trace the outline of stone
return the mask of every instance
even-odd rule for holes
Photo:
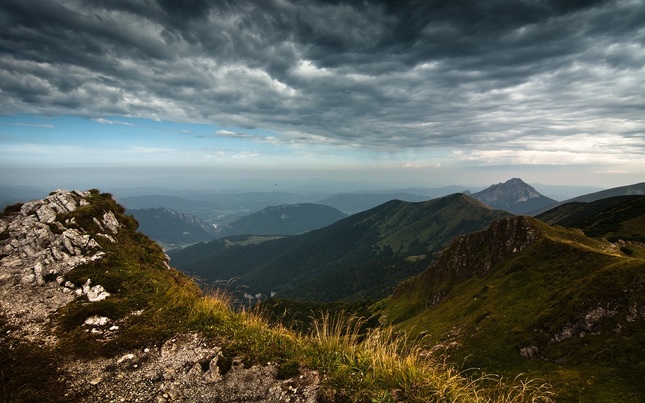
[[[117,360],[117,364],[120,364],[124,362],[125,361],[130,361],[135,359],[135,355],[131,353],[129,353],[122,356]]]
[[[55,197],[59,205],[66,209],[68,212],[72,212],[77,209],[78,205],[71,192],[70,192],[64,190],[56,193]]]
[[[43,266],[41,262],[36,262],[35,266],[34,267],[34,272],[35,278],[37,285],[41,286],[45,284],[43,268]]]
[[[42,200],[32,200],[34,201],[29,201],[23,204],[20,210],[20,214],[27,216],[34,213],[41,205],[45,204],[46,203]]]
[[[520,349],[520,354],[523,358],[528,359],[537,356],[538,351],[538,347],[536,346],[528,346],[530,347],[525,347]]]
[[[36,213],[40,222],[47,223],[51,223],[55,221],[56,217],[56,213],[52,208],[47,205],[42,205],[36,212]]]
[[[84,321],[84,324],[90,326],[105,326],[109,321],[110,323],[110,319],[106,317],[103,317],[96,315],[95,316],[89,317]]]
[[[21,283],[26,284],[34,283],[35,281],[36,276],[32,273],[33,274],[29,274],[21,278]]]
[[[53,247],[49,249],[52,256],[55,260],[60,261],[64,259],[65,257],[62,251],[60,250],[56,247]]]
[[[118,230],[121,225],[111,211],[107,211],[109,212],[104,213],[102,220],[104,226],[114,234],[118,234]]]
[[[90,302],[94,302],[103,300],[110,296],[111,294],[106,291],[101,285],[97,285],[90,288],[87,293],[87,297]]]

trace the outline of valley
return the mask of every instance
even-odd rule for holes
[[[294,203],[265,207],[215,228],[193,215],[162,207],[144,207],[162,200],[179,208],[186,203],[176,198],[137,199],[133,209],[124,210],[93,190],[90,200],[98,206],[59,216],[40,207],[36,215],[58,232],[68,227],[98,239],[106,225],[91,216],[106,206],[127,226],[127,249],[138,250],[139,244],[146,245],[139,258],[123,256],[121,246],[100,242],[108,257],[104,263],[105,275],[94,274],[92,280],[105,285],[110,294],[120,295],[124,279],[131,267],[169,255],[171,266],[192,277],[192,281],[177,272],[175,281],[197,283],[207,292],[225,296],[233,309],[254,307],[270,327],[284,328],[304,336],[330,317],[345,318],[362,317],[354,331],[359,339],[382,328],[402,335],[425,354],[444,357],[445,363],[480,375],[493,373],[512,380],[518,373],[547,383],[559,401],[640,401],[645,394],[640,378],[645,377],[645,243],[645,195],[639,194],[642,184],[581,197],[589,201],[554,202],[544,213],[526,200],[546,200],[533,189],[516,178],[473,194],[457,193],[416,201],[391,200],[351,215],[336,208],[316,203]],[[65,274],[63,280],[80,290],[96,264],[90,262]],[[96,309],[119,323],[139,323],[123,316],[127,309],[101,302]],[[165,255],[138,235],[130,234],[137,226],[166,248]],[[5,208],[6,218],[32,210],[18,203]],[[505,209],[495,209],[474,196],[488,195],[504,204]],[[14,264],[7,251],[2,257],[3,270]],[[2,227],[3,241],[12,241],[10,227]],[[518,209],[536,211],[535,216],[512,213]],[[36,283],[48,285],[43,273],[35,275]],[[112,341],[100,348],[107,352],[120,342]],[[64,250],[81,255],[77,247],[63,245]],[[144,337],[162,337],[151,327]],[[69,319],[65,326],[72,330],[79,319]],[[350,200],[362,197],[344,195],[336,200]],[[191,202],[192,208],[203,208],[205,204]],[[120,268],[111,275],[113,263]],[[127,304],[140,304],[136,298]]]
[[[248,302],[267,300],[263,306],[273,312],[283,311],[283,323],[299,327],[326,305],[315,305],[327,301],[330,310],[348,309],[379,323],[390,325],[421,341],[429,350],[446,352],[453,362],[508,376],[525,372],[553,383],[562,401],[606,401],[618,397],[622,401],[638,401],[645,393],[637,379],[645,375],[641,359],[645,354],[645,302],[642,298],[645,281],[645,247],[642,243],[645,215],[645,195],[638,195],[639,184],[626,188],[604,192],[599,195],[625,194],[586,202],[576,201],[561,203],[549,201],[554,207],[533,218],[493,209],[467,195],[457,194],[421,202],[392,201],[342,220],[326,228],[306,234],[255,245],[251,249],[233,248],[219,252],[207,243],[171,253],[172,261],[189,272],[204,267],[215,268],[222,277],[232,273],[238,282],[231,292],[243,285]],[[512,187],[504,198],[522,200],[520,210],[540,211],[540,205],[525,206],[525,192]],[[243,255],[264,256],[255,263],[243,263]],[[199,248],[210,251],[208,257],[195,253]],[[227,272],[224,267],[236,267],[236,272]],[[200,272],[200,278],[208,278],[208,272]]]

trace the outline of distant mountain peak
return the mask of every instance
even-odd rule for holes
[[[496,209],[502,209],[517,214],[527,214],[544,207],[556,204],[557,201],[544,196],[532,187],[519,178],[513,178],[505,182],[493,185],[486,189],[476,193],[472,194],[472,197]]]

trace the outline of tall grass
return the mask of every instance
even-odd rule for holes
[[[393,327],[380,327],[365,331],[363,319],[344,313],[333,315],[324,312],[314,321],[309,333],[299,334],[281,325],[268,325],[263,312],[248,310],[235,313],[231,307],[232,297],[224,292],[217,291],[195,299],[191,292],[173,292],[176,304],[184,305],[190,298],[189,320],[195,328],[215,336],[228,338],[229,345],[224,348],[232,354],[241,355],[247,364],[274,362],[289,365],[303,366],[320,371],[322,380],[321,399],[332,401],[358,401],[383,402],[398,401],[421,402],[552,402],[554,397],[547,383],[519,378],[508,380],[491,374],[478,374],[474,371],[463,371],[448,363],[445,355],[435,355],[422,348],[418,340],[410,340],[406,333],[397,333]]]
[[[470,375],[447,363],[445,355],[435,356],[422,349],[417,340],[409,340],[405,333],[398,333],[391,327],[380,327],[361,334],[362,320],[351,316],[322,314],[305,340],[308,345],[304,359],[312,366],[324,372],[330,400],[373,401],[447,402],[552,402],[553,396],[548,385],[535,381],[526,381],[519,378],[509,381],[493,375]]]

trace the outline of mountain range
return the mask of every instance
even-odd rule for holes
[[[349,214],[365,211],[392,200],[415,202],[426,201],[433,195],[446,196],[442,193],[458,187],[434,189],[415,189],[427,195],[421,195],[405,192],[371,192],[338,194],[323,199],[316,203],[290,203],[265,207],[261,210],[245,214],[254,206],[274,200],[285,200],[291,197],[297,199],[301,196],[286,193],[200,196],[206,200],[190,200],[177,196],[136,196],[123,199],[133,215],[141,221],[141,231],[157,241],[165,247],[172,249],[215,238],[244,234],[263,235],[292,235],[323,227]],[[490,187],[471,196],[496,209],[502,209],[516,214],[527,213],[545,206],[555,205],[557,202],[542,195],[529,185],[517,178]]]
[[[473,195],[455,194],[422,202],[406,202],[395,200],[353,215],[325,228],[297,237],[286,237],[279,239],[258,237],[248,240],[239,237],[196,245],[183,250],[169,252],[175,266],[207,281],[225,281],[234,278],[252,294],[277,295],[282,297],[326,301],[384,297],[397,282],[419,271],[434,259],[434,255],[457,236],[481,229],[497,218],[511,215],[511,211],[532,211],[546,205],[559,205],[556,201],[542,195],[518,177],[505,182],[495,185]],[[280,231],[258,230],[258,225],[267,215],[267,211],[240,218],[245,227],[230,234],[280,235]],[[636,218],[634,222],[620,222],[632,229],[632,235],[620,234],[624,240],[640,240],[640,221]],[[545,222],[560,225],[571,224],[575,214],[566,223],[542,216]],[[583,216],[590,217],[589,212],[596,206],[580,205]],[[637,215],[641,211],[635,206],[616,206]],[[617,215],[599,211],[605,221]],[[344,195],[336,200],[355,200]],[[285,206],[270,208],[279,212]],[[611,202],[601,203],[607,209]]]
[[[510,213],[492,209],[467,195],[455,194],[445,197],[417,203],[394,200],[369,210],[350,216],[324,228],[297,236],[244,245],[223,239],[169,252],[173,266],[207,280],[225,280],[238,277],[240,283],[249,288],[249,293],[277,294],[282,296],[326,301],[344,299],[375,298],[384,296],[401,280],[417,272],[456,236],[484,228],[497,218],[510,216]]]
[[[74,191],[57,190],[44,198],[8,206],[0,215],[0,400],[9,402],[182,401],[371,401],[386,400],[445,401],[457,398],[467,401],[550,401],[550,387],[479,374],[464,374],[442,359],[432,357],[421,344],[411,344],[389,327],[366,328],[353,319],[325,315],[304,333],[269,325],[260,313],[233,310],[228,295],[216,292],[203,293],[194,282],[170,266],[162,249],[146,236],[136,231],[137,223],[110,195],[97,190]],[[371,236],[381,234],[373,245],[386,250],[395,247],[410,252],[428,247],[409,243],[409,233],[423,232],[424,209],[444,218],[425,235],[442,234],[438,229],[446,223],[450,232],[460,213],[477,228],[495,212],[462,194],[435,201],[413,204],[396,201],[359,216],[352,234],[356,238],[363,229]],[[408,225],[395,226],[400,221]]]
[[[258,212],[243,216],[219,227],[202,221],[199,217],[189,214],[182,213],[166,208],[127,209],[128,213],[133,215],[139,223],[139,230],[157,242],[166,250],[182,248],[196,243],[208,241],[218,238],[243,234],[258,235],[291,235],[302,233],[328,225],[346,216],[341,212],[331,207],[310,203],[302,203],[268,207]],[[169,200],[176,201],[175,197]]]
[[[241,292],[318,301],[372,301],[360,304],[361,312],[374,316],[351,336],[368,344],[385,331],[404,336],[428,360],[441,355],[447,365],[473,369],[473,375],[496,373],[513,380],[518,373],[549,382],[559,401],[604,401],[641,402],[645,396],[645,246],[642,242],[645,216],[645,196],[629,195],[560,205],[536,217],[518,216],[489,206],[463,193],[421,202],[393,200],[301,235],[283,236],[236,235],[170,252],[170,264],[212,280],[236,278]],[[135,229],[138,223],[107,195],[94,190],[86,192],[55,191],[44,199],[8,206],[0,217],[0,342],[0,359],[2,363],[0,397],[10,401],[43,400],[43,394],[87,401],[118,398],[151,400],[178,390],[187,398],[195,393],[215,393],[239,373],[241,379],[254,379],[248,385],[265,384],[252,375],[271,367],[300,379],[313,379],[310,368],[320,369],[325,376],[321,389],[332,400],[373,400],[381,396],[430,396],[417,394],[426,383],[402,381],[419,373],[417,365],[395,380],[392,372],[373,373],[379,368],[393,369],[362,350],[352,350],[321,336],[301,341],[295,333],[281,333],[246,312],[237,317],[222,301],[202,297],[196,286],[181,273],[168,267],[163,250]],[[499,385],[497,378],[476,379],[470,385]],[[385,393],[374,381],[387,378]],[[266,383],[280,389],[279,382],[270,376]],[[62,381],[76,385],[76,390],[65,389]],[[329,361],[334,357],[350,357],[349,361]],[[320,322],[311,322],[310,329],[320,329]],[[518,381],[520,389],[533,383]],[[387,345],[406,345],[397,339]],[[391,362],[409,362],[399,356]]]

